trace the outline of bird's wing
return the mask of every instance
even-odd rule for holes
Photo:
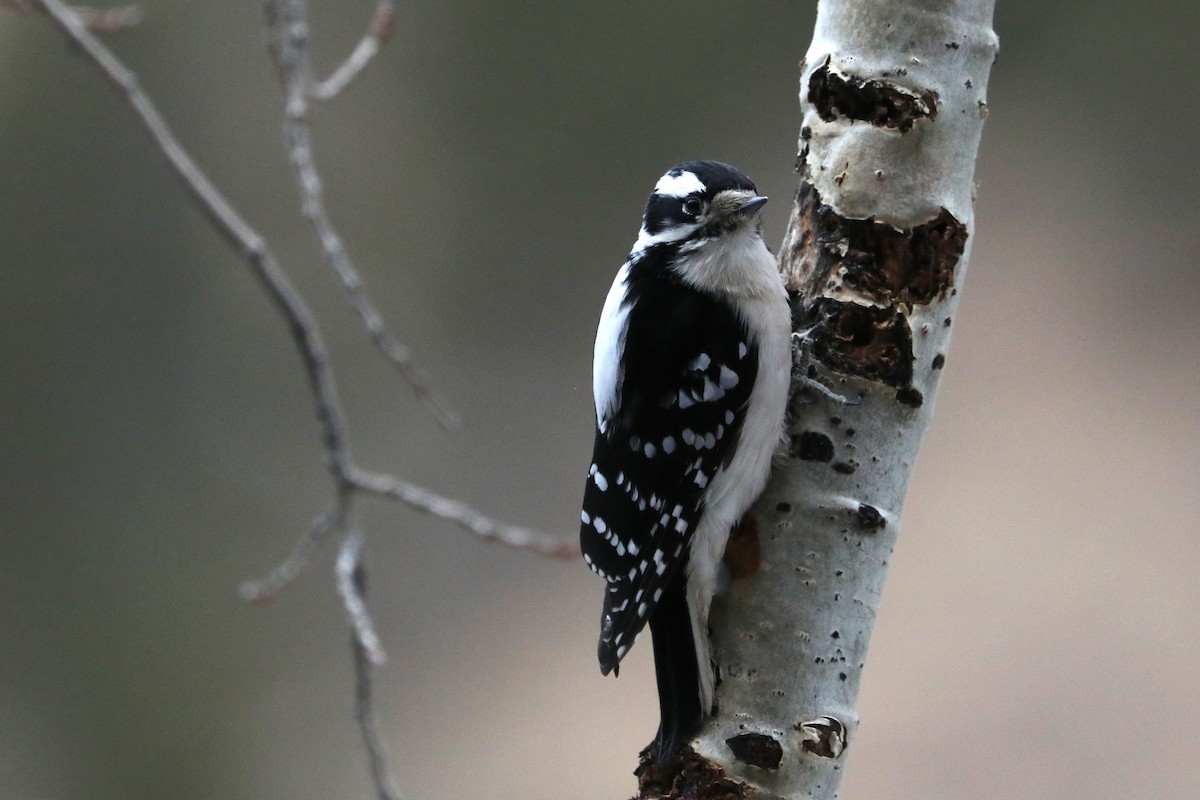
[[[598,657],[605,675],[618,665],[647,621],[668,584],[686,561],[689,542],[703,512],[704,491],[733,453],[757,370],[757,350],[740,319],[724,304],[699,291],[680,291],[680,286],[635,286],[639,302],[631,305],[620,361],[618,399],[610,416],[598,426],[581,515],[581,548],[589,567],[607,580]]]

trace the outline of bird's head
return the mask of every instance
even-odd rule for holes
[[[730,165],[713,161],[688,161],[673,167],[658,182],[647,203],[640,232],[629,260],[633,266],[653,271],[665,269],[686,284],[698,289],[744,295],[762,295],[777,292],[781,286],[774,258],[762,240],[759,212],[768,198],[759,195],[753,182],[743,173]]]
[[[768,198],[759,195],[753,182],[741,171],[727,164],[714,161],[690,161],[676,165],[660,178],[647,202],[638,239],[634,248],[635,252],[657,246],[671,245],[686,251],[694,251],[737,231],[748,231],[757,235],[760,225],[757,214]]]

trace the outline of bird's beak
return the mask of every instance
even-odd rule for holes
[[[712,202],[710,212],[711,218],[726,221],[731,224],[739,224],[753,219],[767,200],[767,197],[758,195],[751,190],[726,190],[718,193]]]
[[[734,211],[732,215],[740,217],[747,218],[754,216],[762,207],[767,202],[768,198],[764,196],[754,196],[746,198]]]

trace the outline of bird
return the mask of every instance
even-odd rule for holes
[[[790,305],[775,258],[763,241],[760,211],[767,200],[743,171],[719,161],[686,161],[671,168],[658,180],[647,201],[637,239],[610,287],[598,322],[593,358],[593,394],[596,418],[594,445],[582,502],[580,544],[586,565],[606,581],[597,654],[602,674],[619,674],[619,665],[648,623],[654,652],[660,723],[648,752],[659,765],[675,760],[713,710],[715,678],[707,620],[730,530],[761,494],[782,436],[792,370]]]

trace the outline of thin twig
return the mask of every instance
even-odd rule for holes
[[[566,560],[579,558],[576,544],[525,527],[503,522],[468,505],[392,475],[367,471],[353,466],[344,486],[345,493],[359,492],[399,501],[409,507],[454,523],[484,540],[547,557]],[[292,553],[265,577],[243,583],[239,590],[240,596],[251,602],[269,602],[302,574],[331,533],[344,527],[350,503],[348,499],[334,504],[315,520],[308,533],[297,541]]]
[[[367,752],[372,780],[380,800],[399,800],[403,797],[396,787],[389,764],[389,757],[386,745],[380,733],[374,716],[371,691],[372,687],[373,667],[359,639],[354,639],[352,643],[356,677],[355,700],[355,715]]]
[[[379,800],[400,800],[401,795],[396,786],[388,763],[390,759],[386,745],[380,733],[374,714],[371,692],[374,673],[386,660],[366,603],[366,568],[362,558],[362,534],[354,529],[342,540],[336,565],[336,575],[338,590],[351,625],[351,640],[355,669],[355,714],[368,755],[373,783]]]
[[[331,534],[345,526],[346,503],[336,502],[313,522],[308,534],[299,539],[288,557],[264,578],[244,582],[239,589],[239,596],[248,601],[258,603],[271,601],[301,574]]]
[[[361,277],[325,208],[322,182],[314,160],[308,116],[308,98],[314,92],[308,53],[307,0],[271,0],[267,4],[267,24],[274,28],[271,47],[273,59],[280,70],[286,96],[285,121],[285,139],[290,160],[295,170],[301,194],[303,213],[312,224],[327,262],[340,279],[356,311],[376,346],[393,365],[445,429],[458,428],[459,420],[433,392],[425,375],[416,365],[410,351],[388,329],[367,293]]]
[[[254,274],[285,321],[304,366],[319,427],[325,461],[336,493],[331,506],[317,519],[286,560],[262,580],[243,585],[242,595],[254,600],[269,600],[300,574],[332,532],[346,530],[356,493],[368,493],[391,498],[452,522],[481,538],[543,555],[565,558],[576,556],[575,548],[539,533],[493,519],[468,506],[389,475],[359,469],[350,452],[347,423],[319,326],[298,291],[279,265],[265,240],[233,207],[186,152],[131,72],[90,32],[84,20],[60,0],[29,0],[79,47],[130,106],[187,190],[223,236],[246,257]],[[376,343],[445,424],[453,419],[436,403],[405,350],[384,327],[324,210],[318,174],[313,164],[307,119],[307,92],[312,91],[307,54],[306,4],[301,0],[285,0],[286,13],[275,22],[278,46],[275,54],[287,89],[287,146],[300,183],[305,213],[313,224],[325,254],[349,292],[355,306]],[[369,756],[372,776],[380,800],[400,800],[388,770],[386,749],[378,731],[371,702],[371,679],[385,658],[365,603],[365,569],[361,560],[361,534],[354,530],[343,539],[337,563],[338,588],[351,619],[356,678],[356,715]],[[277,2],[269,2],[268,11],[274,12]]]
[[[386,494],[421,510],[444,518],[479,536],[522,548],[521,536],[506,537],[493,532],[525,530],[490,518],[477,511],[431,493],[423,494],[406,482],[395,479],[396,490],[382,490],[376,487],[388,477],[359,471],[351,456],[345,416],[319,326],[302,298],[276,260],[264,237],[255,230],[216,188],[181,145],[146,94],[141,89],[134,73],[124,66],[61,0],[30,0],[47,13],[54,24],[75,44],[128,103],[189,193],[227,241],[247,258],[254,274],[285,321],[297,349],[301,355],[313,398],[326,464],[334,480],[341,518],[346,517],[353,493],[347,489]],[[558,555],[536,541],[536,537],[528,537],[530,551]],[[302,543],[296,553],[308,552]],[[324,535],[318,529],[308,536]],[[303,562],[294,555],[289,561]]]
[[[410,507],[423,510],[442,519],[451,520],[479,537],[499,544],[553,558],[574,559],[579,557],[577,544],[523,527],[498,521],[461,502],[443,496],[391,475],[356,470],[350,477],[351,484],[358,490],[401,501]]]
[[[135,74],[127,68],[85,27],[80,19],[60,0],[33,0],[43,8],[53,21],[84,53],[128,102],[189,192],[227,240],[247,257],[258,281],[287,322],[294,343],[301,355],[313,395],[314,408],[320,427],[328,467],[337,480],[352,470],[345,420],[325,346],[316,321],[298,291],[278,264],[264,237],[249,224],[210,181],[179,142],[148,96],[141,90]]]
[[[361,556],[363,544],[362,532],[356,529],[349,532],[341,542],[335,568],[338,591],[348,616],[354,638],[363,650],[372,669],[380,668],[387,660],[366,604],[366,568]]]
[[[67,8],[77,16],[82,24],[90,31],[101,34],[114,33],[139,24],[144,18],[142,7],[135,5],[120,6],[109,9],[97,9],[87,6],[73,5]],[[42,12],[42,8],[30,0],[0,0],[0,7],[21,13]]]
[[[360,41],[351,54],[325,81],[318,82],[310,88],[310,95],[317,100],[326,100],[334,98],[351,83],[390,38],[393,32],[396,10],[394,0],[379,0],[368,27],[368,31]]]

